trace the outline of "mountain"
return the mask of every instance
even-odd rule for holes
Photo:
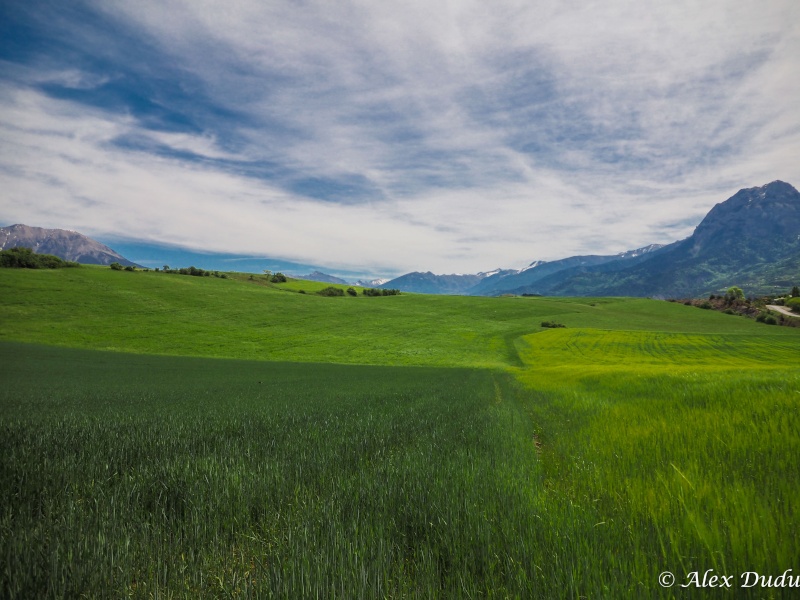
[[[574,266],[512,290],[516,293],[537,293],[549,295],[611,295],[666,297],[697,297],[720,292],[734,285],[753,295],[773,293],[800,282],[800,193],[788,183],[776,181],[760,187],[743,189],[727,200],[713,207],[690,237],[634,258],[630,262],[618,261],[598,265]]]
[[[298,276],[299,279],[326,283],[341,284],[348,284],[348,282],[340,278],[327,274],[323,273],[319,271],[315,271],[307,275]]]
[[[107,265],[117,262],[124,266],[139,266],[125,258],[110,248],[88,237],[76,232],[59,229],[47,229],[18,224],[0,228],[0,251],[16,247],[30,247],[35,253],[55,255],[65,260],[87,264],[94,264]]]
[[[505,294],[532,294],[566,296],[613,296],[696,297],[722,292],[735,285],[751,295],[764,295],[783,290],[800,282],[800,193],[788,183],[776,181],[760,187],[743,189],[729,199],[714,206],[689,237],[665,246],[655,244],[613,255],[592,255],[576,256],[554,261],[534,261],[522,270],[500,270],[472,275],[436,275],[430,272],[412,272],[382,285],[410,292],[440,294],[498,295]]]
[[[577,256],[551,262],[535,261],[522,270],[508,269],[497,269],[493,271],[465,275],[461,274],[437,275],[430,272],[414,272],[403,275],[386,283],[380,287],[394,288],[409,292],[437,294],[494,295],[506,293],[525,293],[531,285],[549,276],[572,268],[596,265],[613,262],[632,261],[646,254],[661,249],[660,245],[652,245],[644,248],[607,256],[599,255]]]
[[[462,274],[436,275],[431,272],[412,272],[389,281],[378,287],[395,289],[408,292],[434,294],[448,294],[452,295],[465,294],[483,279],[484,274]]]
[[[520,271],[496,269],[489,272],[480,272],[476,274],[460,274],[438,275],[428,272],[414,272],[406,274],[392,280],[386,280],[378,287],[418,293],[453,295],[467,295],[485,280],[497,280]]]
[[[472,295],[498,295],[504,293],[525,293],[529,287],[539,281],[557,273],[579,268],[587,267],[609,263],[625,263],[627,267],[634,260],[659,250],[663,246],[654,244],[646,247],[613,255],[591,255],[575,256],[555,261],[535,261],[525,268],[517,271],[503,271],[482,280],[467,292]]]
[[[353,284],[360,287],[372,288],[379,287],[391,280],[384,278],[377,278],[379,279],[367,280],[358,280]]]

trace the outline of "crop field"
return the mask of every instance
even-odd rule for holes
[[[648,563],[680,575],[712,569],[718,574],[741,574],[749,571],[777,575],[793,568],[800,554],[800,544],[794,534],[800,521],[800,487],[795,474],[800,472],[800,346],[796,340],[734,334],[690,334],[560,329],[523,338],[519,343],[526,364],[539,366],[525,369],[519,376],[533,395],[526,404],[543,445],[548,448],[542,459],[544,478],[567,496],[595,505],[609,548],[623,546],[626,539]],[[736,591],[756,597],[785,597],[791,591],[758,589]],[[650,586],[648,595],[659,593]]]
[[[329,298],[317,296],[318,284],[290,281],[276,286],[246,275],[217,279],[83,267],[66,271],[0,271],[0,597],[40,597],[577,598],[689,597],[698,590],[660,587],[658,574],[671,570],[680,582],[692,571],[740,576],[745,570],[776,576],[790,568],[799,575],[800,469],[800,331],[667,302],[617,298],[473,298],[414,295]],[[754,587],[734,590],[736,597],[791,597],[798,589]],[[566,328],[542,329],[542,321],[556,321]]]
[[[533,507],[540,477],[530,425],[513,400],[515,387],[507,377],[480,370],[367,367],[148,357],[2,343],[4,374],[2,436],[2,597],[77,597],[86,591],[110,597],[197,596],[321,597],[334,598],[448,595],[517,592],[532,588],[540,538],[553,535],[539,528]]]

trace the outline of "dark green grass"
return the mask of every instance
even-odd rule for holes
[[[3,387],[0,396],[0,561],[0,596],[7,598],[88,597],[429,597],[472,597],[476,595],[537,594],[536,555],[541,552],[530,532],[539,527],[532,509],[538,471],[529,423],[518,410],[511,381],[486,371],[291,364],[140,356],[0,343]]]

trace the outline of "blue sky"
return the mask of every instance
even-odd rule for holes
[[[611,253],[687,237],[709,209],[741,189],[780,179],[800,186],[800,2],[781,0],[646,3],[624,0],[597,3],[560,1],[338,2],[247,0],[233,2],[140,0],[136,2],[7,0],[0,7],[0,223],[66,228],[146,253],[162,247],[320,266],[329,272],[385,276],[411,271],[475,272],[586,253]]]

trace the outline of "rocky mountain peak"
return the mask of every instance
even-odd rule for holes
[[[780,181],[774,181],[763,186],[743,189],[727,200],[714,206],[697,227],[692,237],[693,251],[697,252],[711,244],[733,241],[737,238],[754,240],[757,244],[785,240],[794,240],[800,233],[800,193],[790,184]]]
[[[51,254],[68,261],[90,264],[108,265],[114,262],[118,262],[124,266],[137,266],[132,262],[126,259],[110,248],[86,236],[76,232],[62,229],[50,229],[28,226],[20,224],[0,228],[0,251],[16,247],[27,247],[40,254]]]

